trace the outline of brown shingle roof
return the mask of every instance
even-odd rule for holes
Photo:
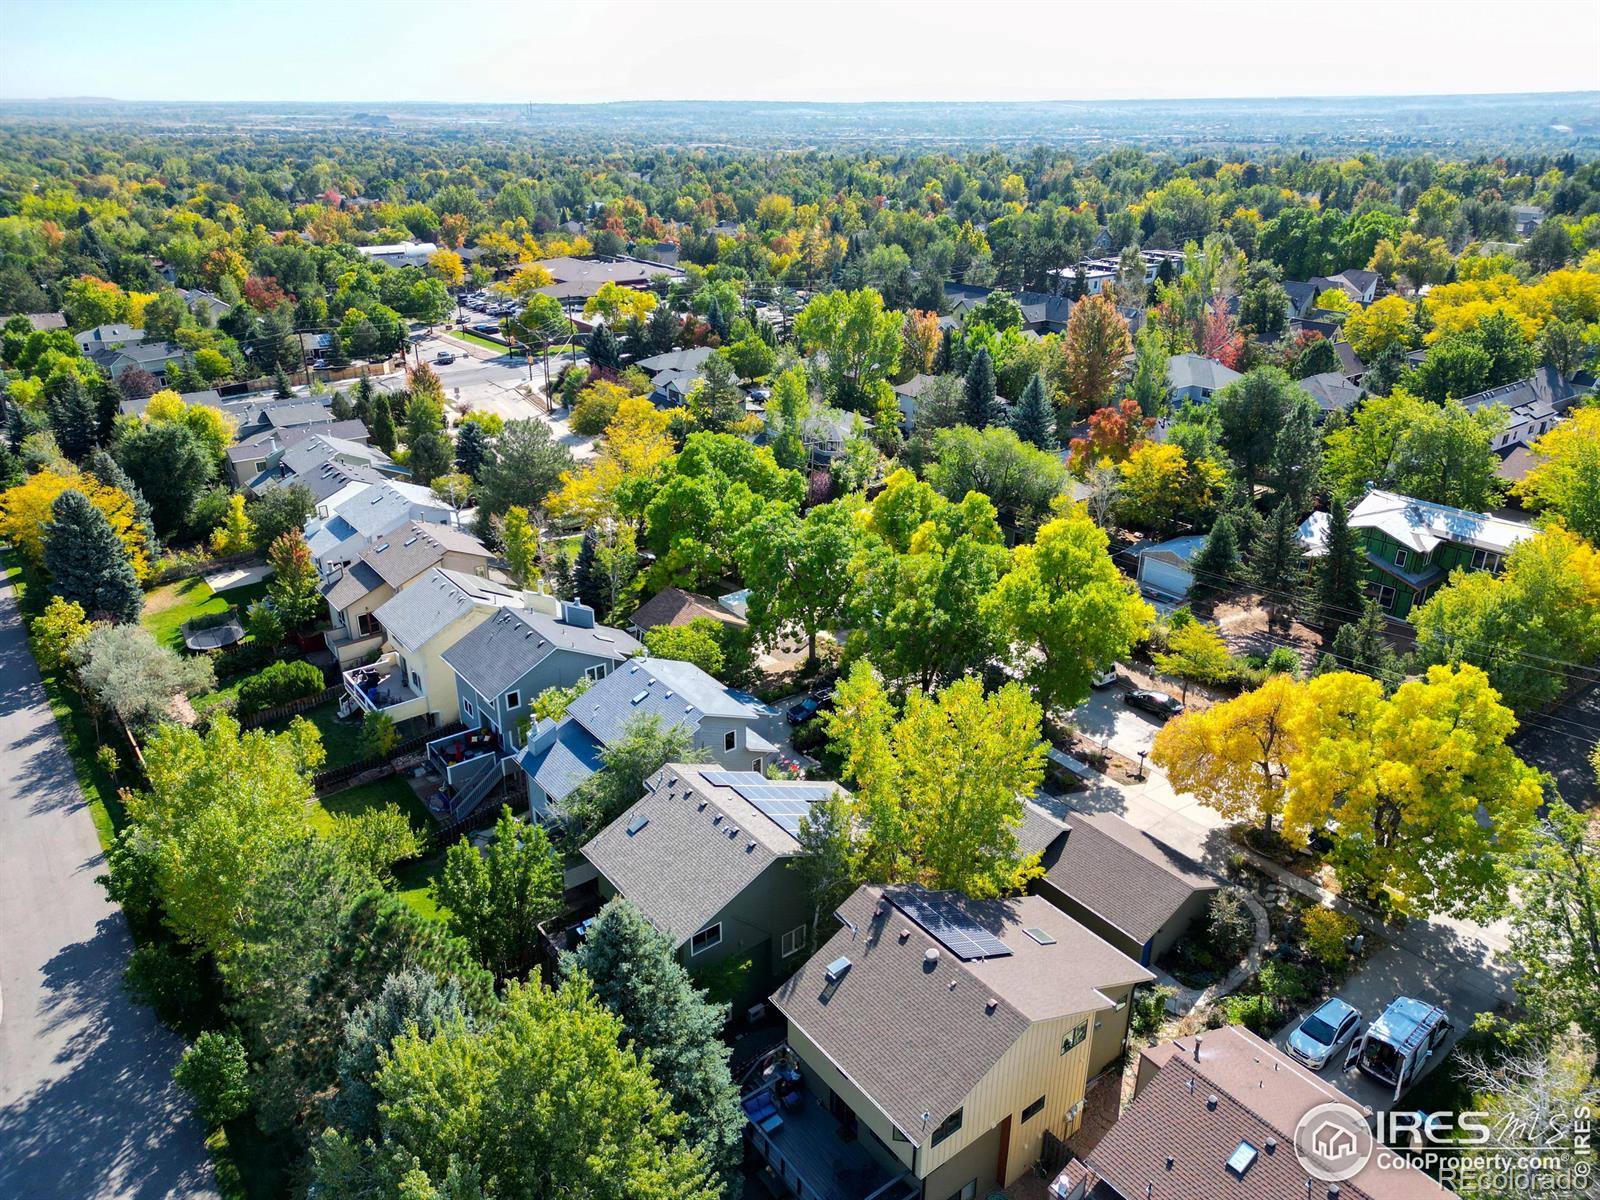
[[[744,626],[746,622],[719,604],[715,599],[674,587],[663,589],[637,609],[630,620],[631,625],[642,630],[665,625],[670,626],[686,625],[698,617],[708,617],[731,625]]]
[[[974,902],[947,892],[934,894],[959,904],[966,918],[1004,940],[1011,955],[963,962],[908,915],[887,901],[881,888],[864,885],[840,908],[839,917],[851,923],[830,939],[771,999],[778,1009],[865,1093],[913,1143],[921,1143],[962,1101],[1033,1022],[1113,1007],[1100,990],[1152,979],[1152,975],[1039,896]],[[827,964],[846,956],[852,964],[836,984],[826,981]],[[1040,945],[1023,930],[1039,927],[1056,940]],[[932,965],[924,956],[933,947],[941,951]],[[932,1114],[925,1129],[921,1113]]]
[[[1111,813],[1073,813],[1069,820],[1071,834],[1046,860],[1045,881],[1141,945],[1150,940],[1196,891],[1218,888],[1218,881],[1200,872],[1194,865]]]
[[[1147,1049],[1143,1058],[1160,1069],[1147,1079],[1109,1133],[1084,1157],[1094,1174],[1128,1198],[1149,1196],[1154,1200],[1258,1200],[1262,1197],[1321,1198],[1329,1194],[1326,1183],[1315,1182],[1311,1192],[1293,1149],[1294,1127],[1309,1109],[1324,1103],[1343,1102],[1364,1116],[1370,1112],[1247,1030],[1232,1025],[1202,1035],[1199,1063],[1194,1060],[1192,1037]],[[1361,1172],[1339,1187],[1344,1200],[1441,1200],[1451,1195],[1420,1170],[1380,1166],[1376,1155]],[[1226,1162],[1241,1141],[1248,1141],[1259,1153],[1242,1177],[1227,1169]]]

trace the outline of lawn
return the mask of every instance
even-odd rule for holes
[[[162,644],[182,649],[181,627],[187,622],[199,617],[225,612],[232,606],[242,612],[255,600],[266,595],[265,581],[215,594],[204,579],[197,576],[157,587],[146,594],[141,622]]]
[[[353,815],[391,805],[398,807],[407,815],[414,829],[421,833],[432,829],[433,822],[422,803],[401,776],[393,775],[322,797],[314,821],[320,830],[331,829],[334,815]],[[444,864],[444,852],[439,850],[401,866],[396,871],[396,892],[424,916],[438,918],[443,913],[434,895],[433,884]]]
[[[342,719],[338,717],[339,698],[335,698],[297,715],[311,721],[319,729],[327,756],[323,770],[331,770],[357,762],[366,757],[360,748],[361,721],[354,718]],[[286,729],[294,718],[290,716],[264,726],[267,732],[278,733]]]
[[[449,336],[467,342],[496,351],[505,355],[509,350],[504,343],[491,340],[467,330],[452,330]]]

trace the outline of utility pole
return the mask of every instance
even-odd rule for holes
[[[310,392],[312,382],[309,359],[305,348],[303,331],[295,331],[300,350],[302,367],[308,392]]]

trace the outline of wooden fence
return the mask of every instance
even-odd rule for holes
[[[240,729],[252,729],[303,712],[327,702],[344,692],[342,685],[336,685],[321,691],[239,719]]]
[[[374,771],[387,765],[392,767],[393,760],[403,757],[420,749],[428,742],[465,730],[465,726],[458,722],[450,725],[428,730],[400,742],[386,755],[373,756],[351,764],[326,770],[313,776],[313,788],[320,794],[334,790],[340,785],[364,773]]]

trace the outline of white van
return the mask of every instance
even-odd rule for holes
[[[1365,1073],[1393,1087],[1396,1100],[1420,1077],[1433,1054],[1448,1038],[1453,1026],[1443,1009],[1414,998],[1397,997],[1351,1046],[1345,1062],[1346,1068],[1356,1064]]]

